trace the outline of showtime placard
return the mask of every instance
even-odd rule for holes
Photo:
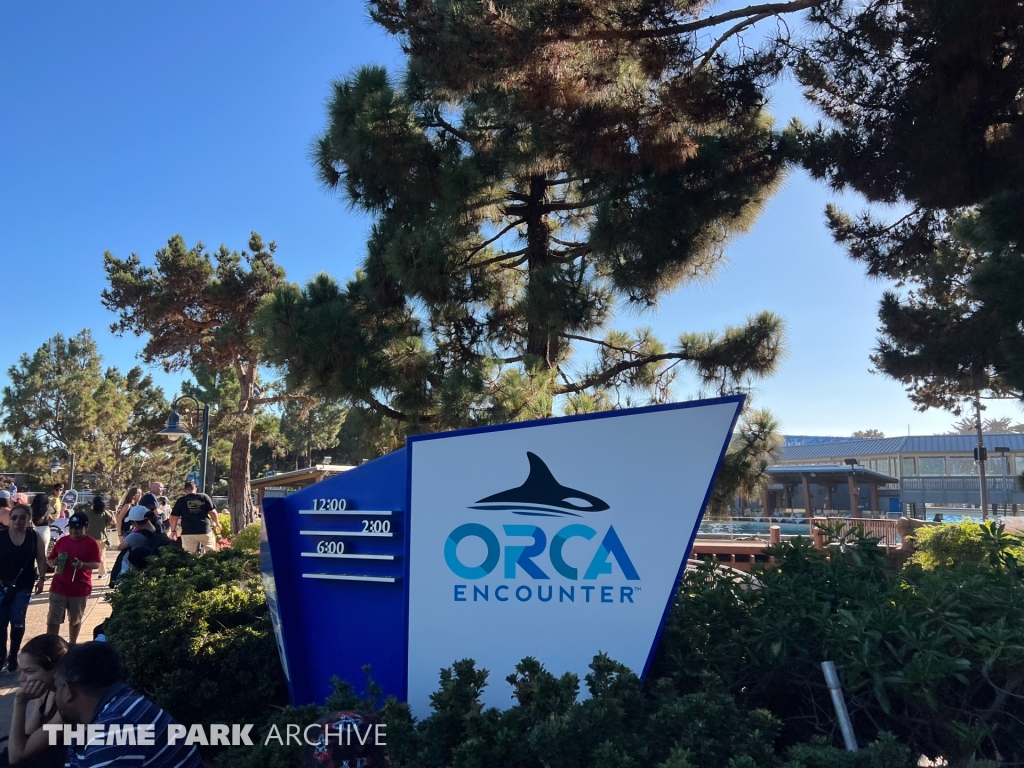
[[[288,496],[264,501],[263,573],[294,704],[321,701],[331,692],[330,677],[338,676],[362,692],[366,684],[365,666],[384,693],[408,701],[417,717],[429,716],[429,695],[437,690],[441,670],[466,657],[491,672],[484,703],[503,708],[514,703],[506,677],[524,657],[536,657],[556,676],[570,671],[584,677],[594,656],[600,652],[645,674],[743,400],[740,396],[412,437],[406,448]]]

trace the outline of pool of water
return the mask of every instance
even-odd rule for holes
[[[706,521],[701,523],[697,535],[719,535],[723,534],[759,536],[768,538],[771,525],[779,525],[783,536],[810,535],[810,526],[808,522],[772,522],[743,521],[731,524],[727,523]]]
[[[719,521],[703,521],[698,530],[698,535],[704,537],[719,536],[723,535],[761,537],[768,539],[771,525],[779,525],[781,536],[810,535],[810,526],[807,520],[777,519],[771,522],[756,520],[744,520],[731,523]],[[973,513],[960,509],[933,509],[929,508],[926,520],[932,521],[936,513],[943,515],[942,522],[948,523],[971,522],[981,522],[981,512]]]

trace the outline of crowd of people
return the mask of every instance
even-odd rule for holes
[[[146,570],[150,558],[165,546],[177,546],[198,555],[217,550],[220,525],[213,500],[189,481],[184,484],[181,495],[171,505],[162,482],[153,482],[146,494],[136,485],[127,491],[114,511],[109,510],[107,496],[98,493],[87,503],[70,510],[64,503],[64,484],[55,484],[49,493],[37,493],[30,499],[15,488],[0,489],[0,673],[16,673],[31,596],[43,593],[49,571],[53,571],[48,593],[47,634],[57,636],[67,621],[69,644],[76,644],[95,580],[114,579],[129,572]],[[119,552],[108,572],[105,552],[109,549]]]

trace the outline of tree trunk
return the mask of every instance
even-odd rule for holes
[[[240,386],[240,392],[237,415],[238,422],[233,440],[228,488],[228,506],[231,518],[232,533],[236,534],[248,525],[255,521],[255,513],[250,484],[252,431],[253,425],[253,401],[255,389],[256,365],[254,361],[249,364],[247,369],[240,364],[235,364]]]
[[[547,221],[545,206],[547,191],[546,180],[543,175],[531,176],[530,182],[529,201],[526,205],[523,217],[527,226],[527,263],[530,283],[527,290],[545,290],[533,281],[540,282],[538,273],[546,269],[551,265],[550,245],[550,226]],[[542,359],[549,370],[557,366],[559,354],[559,337],[549,326],[537,322],[536,318],[527,317],[527,340],[526,353]]]
[[[252,499],[250,480],[252,425],[251,417],[243,416],[247,426],[234,432],[228,489],[228,507],[230,512],[232,533],[236,534],[246,526],[255,521],[255,509]]]

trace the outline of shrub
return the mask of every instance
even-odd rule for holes
[[[112,614],[105,624],[107,636],[122,655],[130,684],[184,723],[241,723],[262,721],[272,706],[287,703],[287,691],[258,569],[258,557],[231,549],[197,558],[176,548],[166,546],[145,572],[126,576],[111,594]]]
[[[245,552],[258,553],[260,545],[260,535],[261,525],[260,521],[256,521],[243,529],[233,537],[231,545],[233,549],[240,550]]]
[[[710,680],[702,692],[680,695],[667,683],[645,686],[634,673],[604,656],[595,657],[585,683],[590,697],[579,701],[579,679],[570,673],[556,678],[534,659],[524,659],[508,679],[515,688],[515,705],[506,711],[484,708],[479,701],[489,674],[466,659],[441,672],[439,690],[432,695],[432,715],[416,723],[406,706],[389,699],[378,714],[386,726],[390,762],[393,767],[438,768],[445,766],[558,766],[562,768],[607,768],[651,766],[675,768],[912,768],[915,762],[909,750],[887,735],[858,754],[849,754],[820,742],[798,747],[785,758],[774,749],[780,723],[766,711],[743,711],[733,698]],[[303,765],[302,748],[275,744],[232,749],[218,761],[221,768],[298,768]],[[345,709],[372,710],[374,702],[357,700],[348,686],[336,685],[336,692],[323,708],[286,708],[272,720],[284,734],[286,724],[310,724],[329,712]]]
[[[911,560],[927,570],[934,570],[941,567],[956,567],[960,566],[979,567],[987,566],[1000,567],[1006,565],[1009,558],[1024,562],[1024,551],[1018,538],[1005,534],[1004,526],[994,522],[982,523],[965,522],[956,524],[948,524],[924,529],[918,532],[916,538],[916,551]]]
[[[222,540],[229,542],[232,540],[231,525],[231,520],[230,513],[223,511],[217,515],[221,530],[220,536]]]
[[[1024,759],[1024,611],[1024,583],[1012,557],[1000,568],[982,565],[926,570],[915,564],[898,573],[887,573],[874,545],[855,544],[824,554],[799,539],[771,550],[779,566],[759,573],[759,589],[717,576],[713,569],[687,575],[666,624],[651,675],[671,680],[680,692],[699,691],[710,674],[719,678],[745,709],[765,708],[784,723],[783,744],[806,742],[818,734],[833,737],[839,730],[819,663],[833,659],[841,676],[859,742],[868,743],[888,730],[918,753],[959,763],[973,759]]]

